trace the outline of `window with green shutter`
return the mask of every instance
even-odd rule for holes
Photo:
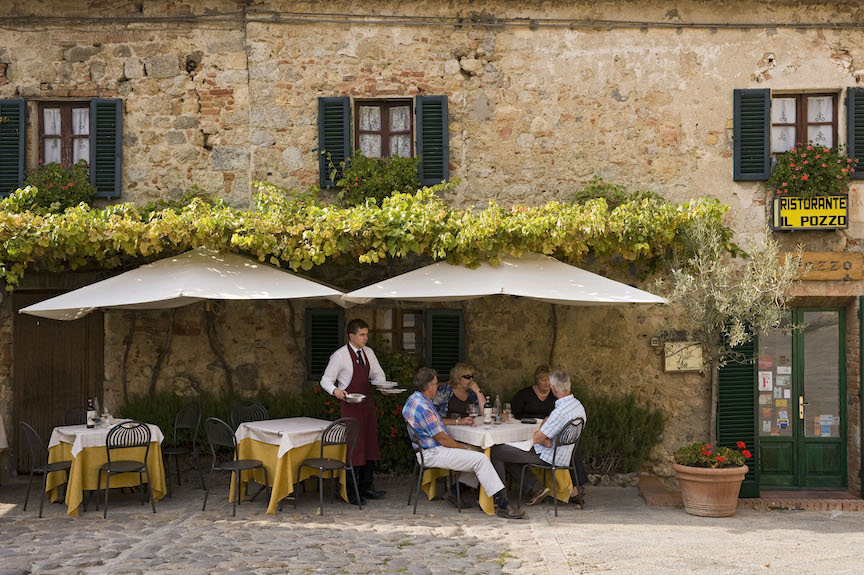
[[[421,185],[426,186],[436,185],[449,178],[449,137],[448,104],[447,96],[419,96],[416,103],[417,127],[417,154],[421,159],[419,169],[419,177]]]
[[[318,99],[318,117],[319,139],[318,147],[319,159],[319,171],[320,187],[325,188],[334,187],[340,176],[340,164],[350,157],[352,152],[351,148],[350,129],[351,114],[350,97],[324,97]],[[331,177],[332,168],[336,170],[336,177]]]
[[[91,141],[90,146],[90,180],[97,190],[95,197],[106,198],[119,198],[121,193],[122,157],[122,101],[118,99],[95,99],[90,102]]]
[[[734,138],[733,147],[734,181],[768,180],[770,174],[770,111],[771,107],[770,90],[764,89],[755,90],[734,90]]]
[[[305,315],[306,353],[307,377],[312,380],[319,380],[323,374],[332,353],[346,343],[344,309],[338,308],[336,309],[307,309]]]
[[[859,161],[856,171],[851,174],[851,178],[856,179],[864,179],[864,88],[855,87],[847,89],[846,107],[847,117],[847,152],[850,157],[857,158]]]
[[[0,198],[17,189],[23,184],[24,176],[26,145],[27,108],[25,100],[0,100]]]
[[[449,373],[454,364],[465,360],[465,340],[463,319],[461,310],[447,310],[426,310],[425,317],[425,365],[433,368],[437,371],[439,381],[449,381]]]
[[[738,441],[743,441],[755,456],[746,462],[749,468],[740,491],[740,497],[758,497],[758,466],[757,425],[756,412],[757,406],[756,363],[749,361],[735,363],[729,363],[719,369],[719,380],[717,414],[717,441],[720,446],[735,448]],[[757,341],[754,337],[750,342],[735,348],[735,352],[744,358],[753,358],[757,347]]]

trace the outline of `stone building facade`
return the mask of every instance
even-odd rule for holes
[[[776,1],[668,2],[627,0],[589,2],[484,0],[480,2],[318,2],[209,0],[202,2],[152,0],[71,5],[52,1],[0,6],[0,100],[24,99],[28,108],[26,167],[40,161],[40,103],[87,102],[98,97],[122,101],[122,160],[119,200],[139,202],[178,198],[193,185],[222,196],[235,206],[249,206],[256,179],[298,189],[319,183],[318,98],[349,97],[352,103],[443,95],[448,100],[449,173],[462,181],[445,199],[456,206],[484,206],[491,198],[505,205],[566,199],[597,175],[628,187],[654,190],[674,202],[707,195],[730,205],[729,222],[742,242],[766,232],[770,199],[762,182],[733,180],[734,89],[770,89],[773,95],[834,93],[838,142],[847,142],[843,99],[864,73],[864,33],[851,25],[864,17],[858,2]],[[654,308],[559,308],[556,362],[587,386],[635,394],[671,415],[653,470],[668,476],[669,454],[679,443],[707,437],[710,406],[709,380],[698,374],[665,373],[651,338],[670,326],[663,310]],[[512,389],[549,358],[549,305],[489,298],[461,304],[468,326],[467,355],[491,387]],[[229,303],[219,308],[226,356],[244,391],[302,384],[305,375],[285,324],[291,311],[286,303]],[[846,486],[860,491],[860,442],[858,297],[864,294],[861,281],[805,282],[797,302],[801,307],[834,306],[845,319]],[[160,376],[159,386],[219,388],[221,372],[203,334],[200,305],[176,312],[174,339]],[[862,252],[864,202],[855,188],[850,194],[848,230],[777,234],[788,248],[802,242],[808,252]],[[145,390],[168,319],[166,312],[140,312],[129,360],[129,391]],[[131,317],[126,312],[105,315],[104,394],[110,406],[120,401],[120,368]],[[0,395],[8,434],[13,435],[13,298],[6,295],[0,312]],[[305,306],[296,304],[294,335],[302,344]],[[378,273],[369,271],[338,286],[351,290]],[[375,307],[349,309],[348,316],[372,317]]]

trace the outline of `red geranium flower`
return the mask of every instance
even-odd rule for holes
[[[721,463],[725,462],[725,458],[721,456],[717,456],[716,459],[717,461]]]
[[[745,449],[745,450],[742,451],[742,454],[748,459],[752,457],[752,455],[750,451]]]
[[[742,449],[746,447],[745,443],[742,441],[738,441],[736,444],[737,448]]]

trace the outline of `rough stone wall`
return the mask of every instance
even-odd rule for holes
[[[13,417],[12,357],[12,325],[11,298],[4,296],[0,302],[0,416],[7,439],[11,445],[14,440],[15,424]],[[9,465],[14,459],[10,455],[10,450],[0,451],[0,481],[2,481],[8,471]]]
[[[451,174],[462,181],[448,200],[457,205],[485,205],[487,201],[535,203],[567,197],[597,174],[615,182],[655,190],[673,201],[711,195],[730,205],[729,221],[741,240],[764,233],[767,206],[762,183],[732,182],[732,89],[766,87],[776,91],[837,90],[858,84],[864,65],[864,32],[832,25],[862,20],[864,9],[858,2],[679,2],[673,7],[660,1],[548,2],[486,0],[473,3],[377,0],[327,2],[329,14],[404,15],[487,19],[492,16],[526,19],[522,24],[501,26],[381,24],[343,17],[340,22],[285,22],[289,12],[326,11],[320,2],[256,1],[245,8],[229,0],[65,3],[54,1],[0,5],[0,98],[23,97],[34,101],[118,97],[124,100],[123,200],[142,201],[175,198],[194,184],[244,207],[251,199],[249,181],[260,179],[299,189],[317,183],[317,97],[347,95],[362,99],[446,93],[450,104]],[[665,327],[666,317],[654,308],[561,308],[556,361],[586,385],[633,392],[672,415],[658,460],[666,462],[673,446],[708,435],[708,380],[698,375],[664,374],[648,339]],[[549,305],[493,299],[465,303],[469,325],[469,355],[490,385],[511,390],[548,358]],[[294,384],[304,377],[285,330],[287,303],[225,304],[219,326],[238,389],[246,391]],[[196,385],[219,390],[225,383],[201,324],[201,305],[176,312],[174,340],[157,384],[183,391]],[[147,390],[151,369],[168,322],[167,312],[140,312],[129,368],[129,391]],[[857,190],[851,193],[852,223],[846,231],[781,236],[788,248],[804,240],[807,250],[863,250],[864,206]],[[129,314],[106,315],[106,393],[110,405],[120,397],[119,371]],[[849,322],[850,486],[861,454],[851,427],[858,421],[853,322]],[[0,400],[10,405],[11,322],[5,302],[0,318]],[[800,287],[802,306],[812,297],[860,295],[862,283],[821,282]],[[544,18],[654,21],[656,25],[570,27],[542,22]],[[50,26],[37,18],[60,15],[83,18],[146,17],[148,22],[72,21]],[[35,124],[30,129],[28,165],[36,165]],[[772,25],[795,21],[826,25],[810,29]],[[298,337],[302,337],[304,305],[296,305]],[[349,317],[371,313],[363,307],[349,311]],[[841,107],[840,142],[846,141]],[[8,17],[37,16],[25,22]]]

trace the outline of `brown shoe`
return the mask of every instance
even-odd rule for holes
[[[537,504],[544,500],[551,492],[549,488],[544,487],[532,492],[527,495],[526,504],[530,506]]]
[[[508,504],[507,508],[497,508],[497,515],[506,519],[523,519],[525,516],[525,512],[522,510],[515,507],[511,504]]]

